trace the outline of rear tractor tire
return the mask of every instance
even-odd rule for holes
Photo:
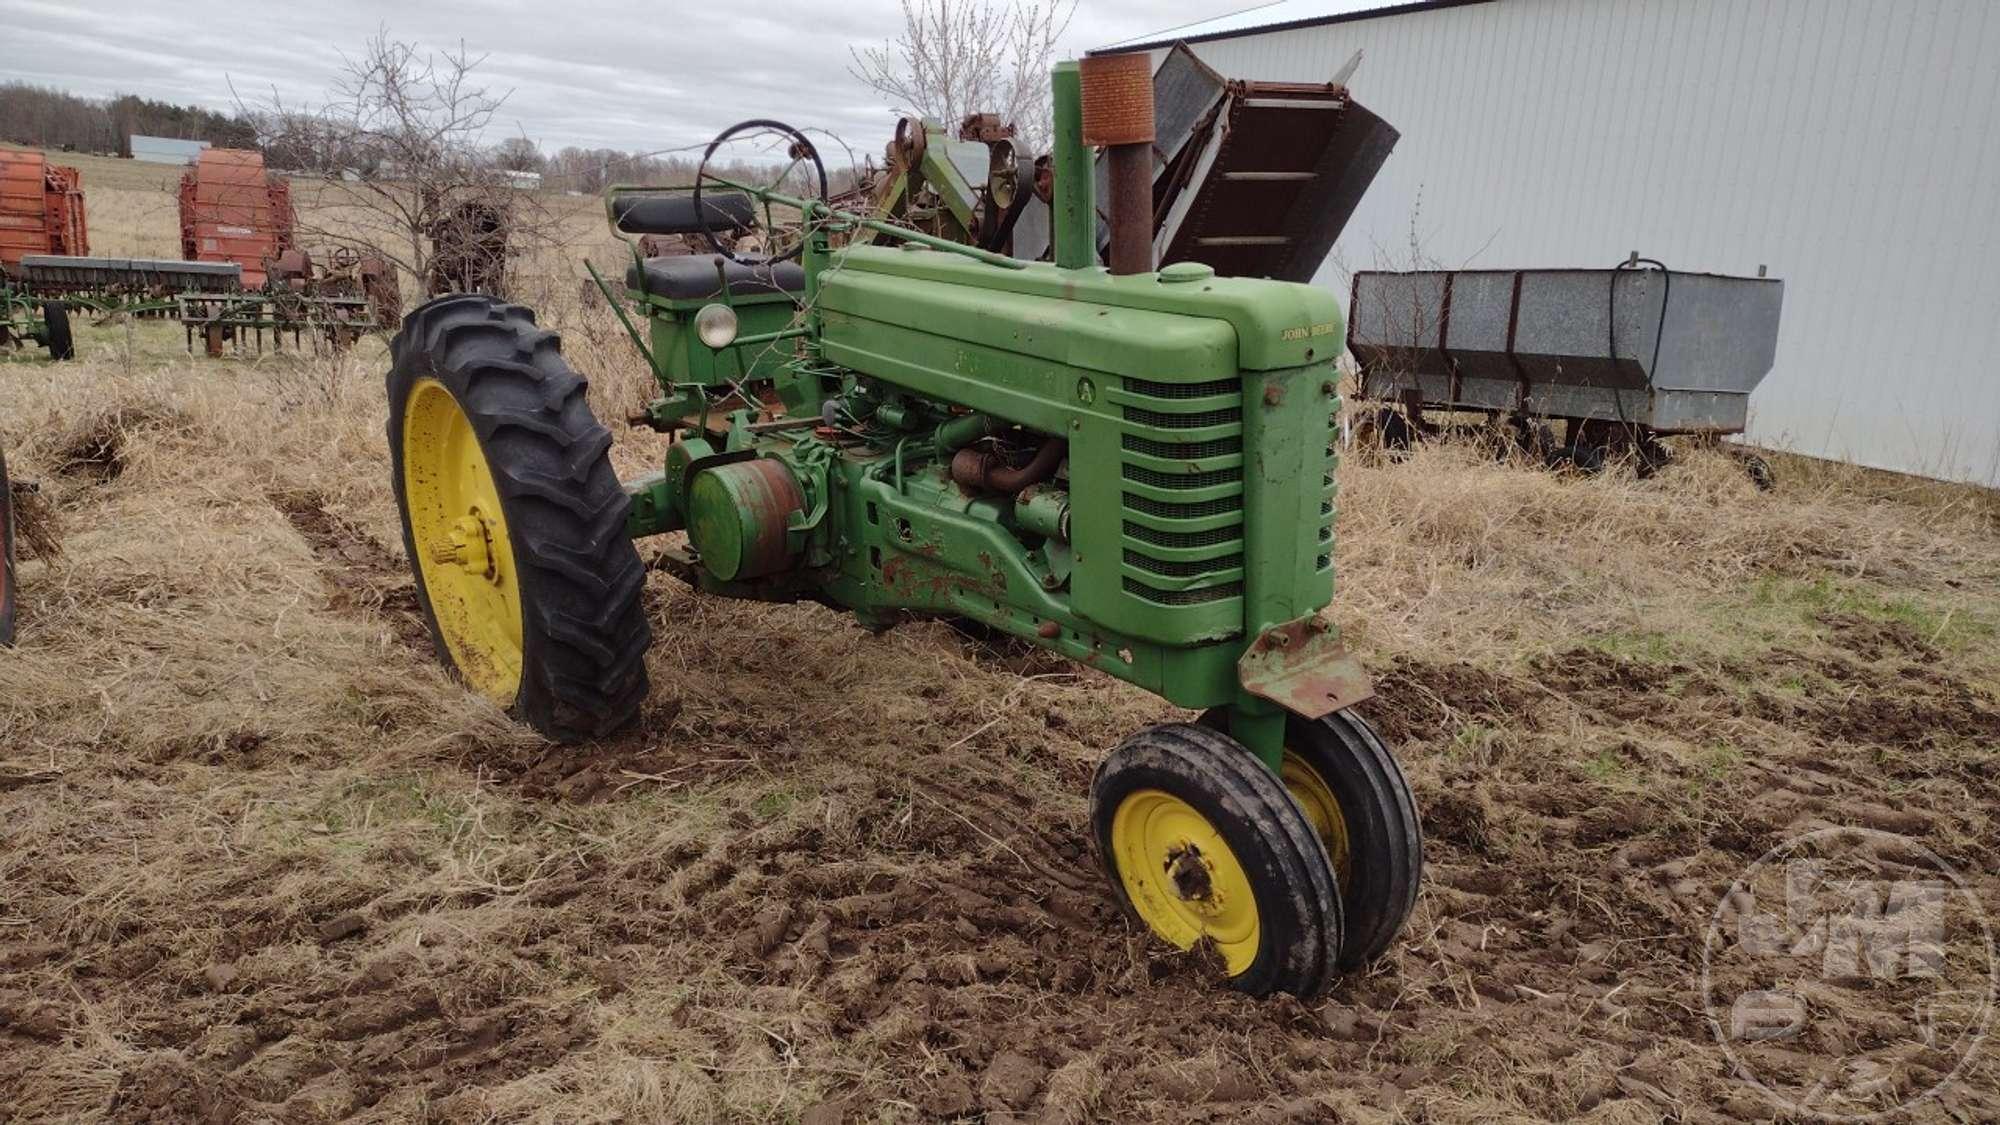
[[[438,653],[463,681],[554,741],[571,742],[605,736],[635,720],[647,689],[644,656],[652,635],[640,603],[645,570],[625,530],[629,501],[607,459],[612,436],[594,417],[585,399],[586,382],[563,361],[556,334],[537,328],[531,311],[488,296],[450,295],[413,310],[394,340],[387,383],[392,477],[419,599]]]
[[[1183,951],[1209,944],[1230,986],[1257,997],[1284,991],[1310,1001],[1327,989],[1342,946],[1342,906],[1326,852],[1308,819],[1275,776],[1241,744],[1221,732],[1193,724],[1167,724],[1144,729],[1116,747],[1099,767],[1091,788],[1091,819],[1098,855],[1122,904],[1158,937]]]
[[[1337,966],[1345,972],[1360,968],[1388,950],[1414,907],[1422,870],[1422,830],[1414,798],[1400,767],[1381,738],[1366,721],[1349,708],[1314,720],[1288,715],[1279,777],[1320,838],[1332,865],[1344,910],[1344,935]],[[1219,709],[1204,714],[1199,722],[1212,729],[1227,729],[1228,711]]]

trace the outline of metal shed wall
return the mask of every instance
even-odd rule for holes
[[[129,137],[129,147],[133,159],[138,161],[174,164],[185,164],[197,158],[202,151],[210,147],[210,142],[157,137],[134,134]]]
[[[1227,76],[1279,80],[1325,80],[1359,48],[1367,53],[1352,83],[1359,99],[1402,131],[1402,139],[1318,278],[1345,293],[1349,270],[1411,267],[1413,229],[1423,257],[1442,267],[1610,266],[1634,249],[1678,269],[1753,274],[1761,263],[1787,283],[1776,367],[1753,397],[1749,435],[1757,443],[1889,469],[2000,487],[2000,130],[2000,4],[1976,0],[1497,0],[1192,43],[1192,50]]]

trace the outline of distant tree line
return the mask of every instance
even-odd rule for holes
[[[0,83],[0,140],[48,149],[129,155],[129,137],[134,134],[206,141],[217,147],[260,150],[271,168],[336,177],[371,179],[394,174],[399,162],[411,159],[375,130],[355,128],[351,117],[279,104],[245,104],[227,113],[126,95],[93,100],[50,88],[12,81]],[[610,184],[685,185],[693,182],[701,148],[661,155],[569,146],[547,155],[527,137],[514,136],[482,149],[464,135],[454,138],[463,159],[500,169],[542,172],[549,190],[599,194]],[[837,193],[855,181],[841,153],[821,152]],[[719,171],[742,180],[758,170],[731,160]]]
[[[92,100],[54,89],[17,82],[0,83],[0,139],[43,148],[130,155],[128,137],[134,134],[207,141],[219,147],[256,147],[256,127],[243,116],[127,95]]]
[[[572,146],[563,148],[528,170],[542,171],[546,188],[596,194],[613,184],[652,186],[685,186],[694,184],[701,154],[699,145],[687,153],[658,154],[630,153],[608,148],[588,149]],[[827,144],[819,144],[819,154],[827,172],[832,195],[851,190],[861,178],[861,170],[851,164],[845,151]],[[710,172],[743,183],[766,183],[771,177],[772,167],[731,156],[710,165]]]

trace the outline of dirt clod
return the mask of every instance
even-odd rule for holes
[[[316,929],[321,943],[332,943],[359,934],[366,928],[367,922],[359,913],[348,911],[321,922]]]

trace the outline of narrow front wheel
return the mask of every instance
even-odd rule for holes
[[[1356,969],[1387,951],[1414,908],[1422,869],[1422,831],[1415,802],[1404,774],[1383,740],[1361,716],[1349,708],[1313,720],[1288,715],[1279,777],[1323,843],[1338,884],[1344,909],[1344,941],[1338,961],[1343,970]],[[1219,708],[1202,716],[1203,726],[1226,730],[1229,712]]]
[[[1123,905],[1158,937],[1179,949],[1211,946],[1230,986],[1258,997],[1282,990],[1310,1000],[1325,990],[1343,942],[1341,902],[1323,846],[1302,811],[1273,774],[1244,747],[1222,732],[1191,724],[1168,724],[1145,729],[1116,747],[1098,769],[1091,790],[1091,816],[1098,854]]]

